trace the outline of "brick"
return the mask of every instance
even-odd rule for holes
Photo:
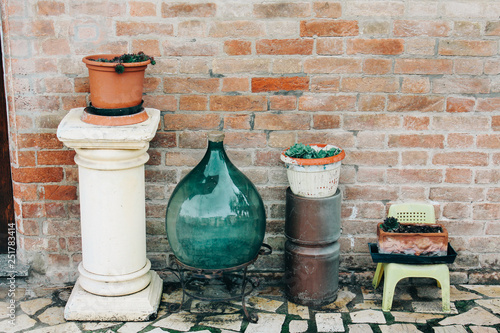
[[[418,131],[423,130],[427,130],[429,127],[430,121],[429,117],[411,116],[405,116],[403,119],[403,127],[408,130],[416,130]]]
[[[222,87],[221,91],[223,92],[238,91],[249,91],[250,86],[248,78],[227,77],[222,79]]]
[[[255,114],[254,129],[259,130],[306,130],[310,129],[310,116],[306,114]]]
[[[218,90],[219,86],[219,79],[215,78],[206,79],[204,78],[180,78],[168,77],[164,79],[164,93],[175,94],[210,93],[214,93]]]
[[[476,116],[472,117],[468,116],[457,116],[453,117],[449,116],[436,116],[433,118],[432,129],[438,130],[457,131],[462,131],[464,132],[488,130],[490,128],[489,121],[487,117]]]
[[[131,16],[135,17],[139,17],[156,16],[156,4],[152,2],[144,2],[130,1],[129,4],[129,12]]]
[[[64,38],[50,38],[52,39],[45,40],[41,42],[41,51],[42,51],[44,55],[54,56],[59,55],[66,55],[70,53],[70,46],[68,40]]]
[[[310,4],[308,3],[288,3],[284,2],[282,3],[273,3],[255,4],[253,11],[255,17],[264,18],[287,17],[291,18],[298,17],[306,17],[310,15],[311,11]]]
[[[376,168],[375,169],[366,167],[359,167],[358,170],[356,177],[357,176],[356,180],[361,183],[370,183],[377,182],[381,183],[385,181],[385,170],[383,170]]]
[[[167,151],[165,155],[166,157],[166,166],[192,167],[196,166],[200,161],[204,155],[204,151],[200,151],[185,151],[181,152]],[[165,211],[157,217],[161,217],[165,215]],[[156,217],[151,215],[146,215],[149,217]]]
[[[443,178],[443,174],[442,170],[438,169],[410,169],[407,168],[403,169],[391,169],[387,170],[387,181],[389,184],[428,183],[440,183]]]
[[[206,133],[198,131],[193,132],[191,131],[183,130],[179,135],[179,139],[178,144],[179,148],[194,149],[206,149],[207,146]]]
[[[20,167],[31,166],[36,166],[36,155],[35,151],[19,151],[17,154],[17,163]]]
[[[219,53],[219,49],[217,45],[213,43],[200,41],[195,39],[182,41],[178,39],[176,40],[167,40],[163,42],[162,47],[163,45],[164,54],[168,56],[214,56]]]
[[[367,1],[352,1],[345,4],[343,10],[344,15],[364,16],[371,17],[399,17],[404,15],[405,4],[400,2],[390,1],[379,1],[375,2]]]
[[[224,129],[243,129],[247,130],[251,129],[251,122],[253,121],[251,116],[247,114],[234,114],[236,115],[232,115],[224,116]]]
[[[179,99],[179,110],[184,111],[202,111],[207,110],[208,101],[208,97],[203,95],[182,95]]]
[[[299,99],[299,110],[306,111],[346,111],[355,109],[356,98],[354,96],[340,95],[334,96],[301,96]]]
[[[342,163],[348,165],[356,165],[379,166],[394,166],[398,164],[398,153],[393,151],[350,151]]]
[[[222,37],[231,37],[235,38],[248,37],[255,37],[266,36],[265,32],[264,25],[257,21],[213,21],[209,28],[209,37],[221,38]]]
[[[45,235],[54,236],[80,236],[80,222],[77,220],[65,220],[61,221],[57,220],[51,220],[44,222],[44,227],[43,227]]]
[[[210,17],[215,16],[216,12],[216,3],[162,3],[161,11],[162,17],[166,18],[185,17]]]
[[[472,75],[481,75],[483,72],[483,60],[481,59],[456,59],[454,62],[455,69],[455,73],[457,74]]]
[[[312,54],[313,47],[314,41],[311,39],[265,39],[256,41],[256,50],[257,54],[276,55],[308,55]]]
[[[447,143],[448,147],[453,148],[472,148],[474,145],[474,136],[472,135],[461,133],[449,133],[447,139]]]
[[[45,205],[42,203],[23,203],[22,206],[22,217],[25,218],[39,218],[44,217],[46,213],[45,209]]]
[[[266,147],[267,142],[265,133],[251,132],[227,132],[225,138],[224,142],[228,147],[235,148],[262,148]]]
[[[403,53],[404,49],[404,43],[402,39],[348,39],[346,46],[347,47],[346,52],[348,54],[365,54],[388,55],[397,55]]]
[[[484,191],[482,188],[460,187],[454,187],[447,186],[445,187],[431,187],[429,194],[429,199],[439,201],[462,202],[476,202],[484,200]]]
[[[388,59],[367,59],[364,61],[363,68],[363,72],[366,74],[377,74],[381,75],[390,73],[392,69],[392,60]]]
[[[474,111],[475,99],[471,98],[463,98],[449,97],[446,101],[446,111],[449,112],[457,112],[455,113],[464,112],[470,112]]]
[[[34,220],[27,219],[23,218],[18,225],[17,232],[27,236],[39,236],[40,232],[40,228],[38,224],[38,221]]]
[[[429,78],[425,77],[404,77],[402,82],[401,91],[402,93],[409,94],[421,94],[430,92],[430,82]]]
[[[317,114],[313,115],[313,128],[321,130],[322,129],[327,129],[340,128],[340,116],[336,115],[324,114]]]
[[[383,111],[385,108],[386,101],[386,97],[381,95],[361,95],[359,98],[358,103],[358,107],[359,111]]]
[[[147,96],[143,96],[144,104],[148,106],[149,107],[158,109],[161,111],[176,111],[177,109],[177,101],[175,97],[174,96],[162,95],[149,95]]]
[[[375,114],[364,114],[360,115],[344,115],[344,124],[343,128],[346,130],[386,130],[392,128],[400,128],[400,117],[395,115]]]
[[[500,98],[478,98],[477,101],[476,111],[481,112],[485,112],[500,111]]]
[[[252,43],[251,41],[241,40],[229,40],[224,42],[224,52],[229,55],[235,56],[240,55],[248,55],[252,53],[251,47]]]
[[[75,163],[74,158],[75,154],[75,150],[63,150],[59,151],[40,151],[37,153],[38,161],[38,165],[74,165]]]
[[[262,73],[268,73],[270,68],[271,63],[269,59],[251,58],[238,59],[230,58],[222,59],[224,58],[217,58],[213,60],[213,73],[231,74],[242,73],[246,74],[255,73],[253,74]]]
[[[37,14],[43,16],[56,16],[61,15],[65,13],[65,5],[63,2],[51,1],[38,1],[37,4]]]
[[[353,36],[357,36],[359,33],[359,29],[358,22],[353,20],[308,20],[300,22],[300,37],[311,37],[315,36],[322,37],[327,37],[329,36],[334,37]]]
[[[51,253],[49,254],[48,255],[48,264],[52,266],[59,267],[68,267],[69,265],[70,260],[68,255],[66,254],[59,254]]]
[[[433,158],[432,163],[435,165],[444,165],[449,166],[453,165],[462,166],[484,166],[488,165],[488,154],[480,152],[444,152],[442,153],[436,153]]]
[[[72,2],[72,4],[69,8],[70,10],[70,17],[78,17],[83,15],[96,16],[104,21],[104,17],[124,17],[126,14],[126,10],[127,2],[113,2],[109,3],[103,2],[93,2]],[[105,52],[108,53],[124,53],[122,52]]]
[[[485,34],[485,35],[490,36],[500,36],[500,21],[488,21],[487,23],[486,21]]]
[[[396,59],[395,64],[394,72],[400,74],[451,74],[453,69],[453,64],[452,60],[446,59]]]
[[[404,95],[389,95],[387,109],[389,111],[409,111],[432,112],[436,112],[443,111],[445,104],[444,97],[438,96]]]
[[[46,217],[51,218],[64,218],[68,217],[65,207],[63,203],[55,202],[46,202],[45,205]]]
[[[175,133],[171,132],[157,132],[155,136],[150,143],[150,147],[153,148],[170,148],[175,147],[177,146]]]
[[[500,147],[500,135],[498,134],[481,134],[479,135],[478,135],[476,140],[477,140],[476,144],[478,148],[495,149],[499,149]]]
[[[492,56],[497,53],[498,45],[498,41],[484,40],[480,41],[474,40],[440,40],[438,50],[439,55],[452,56]]]
[[[492,125],[491,126],[494,131],[499,131],[500,129],[500,116],[493,116],[491,117],[491,121]]]
[[[391,26],[389,22],[387,21],[368,21],[363,24],[362,29],[362,34],[366,36],[386,36],[391,33]]]
[[[316,73],[320,74],[343,73],[362,73],[362,63],[361,59],[345,58],[323,57],[316,58],[312,58],[304,60],[304,73]]]
[[[403,151],[401,154],[401,163],[403,166],[418,165],[426,165],[428,160],[429,154],[425,151]]]
[[[27,184],[23,184],[13,183],[13,190],[14,198],[19,199],[23,201],[33,201],[38,200],[37,185]]]
[[[455,21],[454,24],[453,34],[454,36],[463,37],[480,37],[481,33],[481,25],[479,22],[461,21]]]
[[[252,78],[251,83],[253,93],[272,91],[305,91],[309,90],[309,77],[285,77],[277,78],[266,77],[262,78]]]
[[[160,44],[158,40],[133,40],[132,43],[132,52],[137,53],[141,52],[141,51],[149,55],[150,56],[157,57],[161,57]]]
[[[485,198],[489,201],[500,202],[500,188],[489,188],[487,192],[487,198]],[[497,225],[500,226],[500,224]]]
[[[496,169],[490,170],[492,169],[488,170],[477,170],[476,172],[475,183],[478,184],[495,184],[500,183],[500,171]]]
[[[87,102],[85,96],[62,96],[61,98],[62,104],[62,108],[65,110],[70,110],[74,108],[82,107],[86,107],[87,106]]]
[[[199,20],[186,20],[188,21],[183,21],[178,23],[177,30],[177,36],[180,37],[205,37],[207,28],[206,27],[206,23]]]
[[[272,62],[272,73],[279,74],[285,74],[302,73],[302,60],[299,58],[284,58],[280,57],[278,58],[274,58]]]
[[[39,183],[58,182],[62,181],[64,176],[62,168],[58,167],[38,167],[34,168],[28,167],[30,168],[12,168],[12,178],[14,182],[27,183]]]
[[[352,132],[340,131],[302,131],[298,131],[297,134],[297,141],[305,144],[328,143],[345,149],[349,148],[353,148],[355,145],[355,137]],[[351,154],[349,151],[347,155]]]
[[[385,200],[392,201],[398,199],[398,190],[396,187],[380,186],[370,186],[365,185],[361,186],[345,186],[345,200],[352,200],[375,201]]]
[[[77,190],[76,186],[62,185],[43,185],[43,198],[47,200],[77,200]]]
[[[318,38],[317,40],[316,51],[318,55],[339,55],[343,54],[344,50],[343,40],[336,38],[330,38],[326,37],[328,38]]]
[[[325,18],[338,18],[341,16],[342,12],[342,8],[340,3],[336,2],[317,1],[319,2],[313,2],[313,9],[316,16],[316,17]]]
[[[272,132],[269,134],[268,145],[269,147],[285,149],[291,146],[296,142],[295,140],[295,136],[294,132],[290,132],[276,131],[277,132]],[[277,194],[271,199],[273,200],[276,198],[281,197],[279,196],[281,195]],[[260,194],[263,195],[263,193]]]
[[[396,78],[392,77],[344,77],[341,83],[341,91],[352,92],[396,92],[399,88],[399,82]]]
[[[116,22],[116,36],[136,36],[154,34],[160,34],[163,36],[173,36],[173,25],[169,23],[156,23],[134,22]]]
[[[437,42],[434,38],[412,38],[405,40],[405,49],[406,53],[410,55],[427,56],[434,56]]]
[[[263,111],[267,110],[267,100],[265,96],[222,96],[214,95],[210,97],[210,110],[213,111]]]
[[[321,76],[319,77],[313,76],[315,77],[311,77],[310,87],[310,91],[319,93],[322,92],[339,92],[340,88],[340,78],[338,77],[325,77]]]
[[[267,167],[283,167],[283,163],[280,159],[280,157],[281,151],[257,151],[255,155],[256,159],[255,160],[255,164],[256,166]],[[280,216],[281,218],[285,216]]]
[[[445,181],[446,183],[461,184],[470,184],[472,180],[472,170],[468,169],[452,168],[448,168],[447,170],[446,168]]]
[[[356,147],[361,148],[377,148],[379,149],[386,148],[386,135],[383,133],[371,131],[359,131],[356,136],[357,143]]]
[[[217,129],[220,123],[220,119],[219,115],[213,114],[196,114],[190,113],[188,114],[165,114],[164,118],[165,130],[202,130]]]
[[[479,220],[496,220],[500,219],[500,204],[486,203],[476,204],[473,207],[473,218]],[[490,241],[484,241],[483,237],[481,244],[478,245],[478,252],[482,246],[483,246]]]
[[[445,21],[434,21],[412,20],[395,20],[393,29],[395,36],[408,37],[418,37],[423,36],[440,37],[444,37],[449,35],[451,30],[449,24]]]
[[[437,148],[444,149],[444,135],[438,134],[390,134],[388,140],[388,146],[394,148],[406,147],[409,148],[431,148],[429,149]]]
[[[282,96],[276,95],[278,96],[269,96],[269,109],[272,110],[277,110],[284,111],[295,110],[297,106],[297,98],[294,96]]]

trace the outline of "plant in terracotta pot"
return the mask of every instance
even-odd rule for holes
[[[340,172],[341,160],[345,159],[345,151],[336,146],[323,144],[317,144],[305,145],[301,143],[297,143],[282,152],[281,159],[285,163],[287,170],[287,175],[291,190],[296,195],[308,197],[326,197],[334,195],[337,189]]]
[[[439,224],[425,224],[399,223],[396,217],[387,217],[383,223],[378,223],[377,232],[379,253],[392,254],[399,254],[437,256],[443,256],[447,254],[448,244],[448,233],[445,227]]]
[[[111,114],[107,113],[107,115],[117,115],[130,114],[139,109],[142,102],[142,98],[145,70],[148,64],[155,64],[154,58],[147,55],[142,52],[135,54],[121,54],[123,55],[112,54],[90,55],[83,58],[83,61],[86,65],[89,71],[90,96],[92,107],[98,110],[121,110],[122,112],[118,114]]]

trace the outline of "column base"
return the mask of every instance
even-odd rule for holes
[[[146,288],[136,293],[124,296],[100,296],[87,292],[80,286],[79,279],[76,282],[64,311],[64,317],[66,320],[87,321],[147,321],[153,319],[157,313],[162,294],[163,282],[155,271],[150,271],[151,277],[151,282]]]

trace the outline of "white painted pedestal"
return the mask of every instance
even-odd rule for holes
[[[155,136],[160,118],[160,111],[155,109],[146,109],[150,119],[138,124],[125,126],[98,126],[85,123],[80,120],[84,107],[71,110],[64,118],[58,127],[57,136],[67,147],[75,149],[76,153],[75,161],[79,168],[79,182],[82,248],[82,261],[78,268],[80,275],[65,308],[65,320],[100,321],[140,321],[147,320],[157,312],[162,292],[162,281],[155,271],[150,270],[151,264],[146,256],[145,190],[144,165],[149,158],[147,151],[150,141]]]

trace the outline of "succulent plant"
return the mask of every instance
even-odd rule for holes
[[[396,217],[387,217],[384,221],[384,222],[381,226],[382,229],[387,232],[398,229],[399,227],[399,223]]]
[[[311,146],[300,143],[297,143],[285,151],[285,155],[289,157],[295,158],[310,159],[324,158],[334,156],[340,154],[342,150],[339,148],[335,147],[328,150],[320,149],[322,150],[314,150]]]
[[[102,58],[94,59],[89,59],[91,60],[99,62],[114,63],[118,63],[115,67],[115,71],[119,74],[123,73],[126,67],[121,64],[126,63],[135,63],[150,60],[152,65],[157,64],[153,57],[147,55],[142,51],[135,54],[123,54],[119,56],[115,57],[111,59]]]

